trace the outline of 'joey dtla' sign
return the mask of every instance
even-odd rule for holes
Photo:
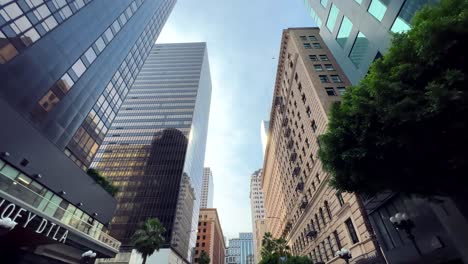
[[[61,243],[65,243],[68,235],[69,231],[53,222],[41,216],[27,210],[21,207],[2,198],[0,198],[0,219],[4,219],[9,218],[18,224],[14,228],[24,228],[29,229],[37,233],[45,236]]]

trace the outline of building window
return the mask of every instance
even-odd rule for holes
[[[320,231],[321,228],[319,220],[317,214],[315,214],[315,221],[317,225],[317,231]]]
[[[355,0],[355,2],[359,4],[359,5],[362,4],[362,0]]]
[[[382,21],[383,18],[387,9],[387,4],[388,4],[390,0],[372,0],[369,6],[368,11],[371,15],[375,17],[378,21]]]
[[[319,208],[319,214],[321,219],[324,226],[326,226],[326,221],[324,216],[323,209],[321,208]]]
[[[319,55],[321,61],[328,61],[329,60],[327,56],[328,55]]]
[[[341,192],[337,192],[336,195],[338,201],[340,206],[343,206],[345,202],[342,196],[342,193]]]
[[[307,41],[307,37],[305,36],[300,36],[300,40],[305,41]]]
[[[319,75],[319,78],[322,83],[329,83],[329,79],[328,79],[327,75]]]
[[[317,71],[323,71],[323,68],[321,64],[314,64],[314,70]]]
[[[412,1],[405,1],[402,7],[399,12],[397,17],[394,22],[391,28],[391,31],[395,33],[400,33],[408,31],[411,27],[411,20],[413,17],[416,11],[420,10],[424,5],[431,3],[435,3],[438,1],[432,0],[414,0]]]
[[[325,209],[327,213],[327,215],[330,220],[332,219],[332,215],[329,205],[328,201],[325,201],[324,204]]]
[[[315,120],[312,120],[311,122],[311,126],[314,133],[315,131],[316,133],[317,127]]]
[[[336,39],[336,40],[340,46],[344,48],[349,37],[352,29],[353,25],[349,19],[345,16],[344,16],[341,23]]]
[[[307,49],[311,49],[312,48],[310,44],[311,43],[303,43],[304,48]]]
[[[351,219],[349,217],[345,222],[346,225],[352,242],[352,244],[359,242],[359,240],[353,224]]]
[[[352,48],[349,55],[350,60],[355,64],[355,66],[359,68],[361,64],[367,53],[369,45],[369,41],[363,33],[359,32],[356,38]]]
[[[342,248],[341,242],[337,231],[336,230],[333,232],[334,240],[335,238],[337,248],[340,249]]]
[[[325,64],[325,67],[327,71],[334,71],[335,70],[332,64]]]
[[[320,49],[321,47],[320,43],[313,43],[313,47],[316,49]]]
[[[320,0],[321,5],[325,8],[326,8],[328,1],[329,0]]]
[[[332,88],[334,87],[325,87],[325,92],[326,90],[327,95],[331,96],[335,96],[338,94],[336,94],[334,89]]]
[[[339,9],[333,4],[332,4],[328,18],[326,23],[326,27],[328,28],[330,32],[333,32],[334,26],[335,26],[339,11]]]
[[[318,57],[315,55],[309,55],[309,59],[312,61],[318,61]]]
[[[317,40],[316,36],[309,36],[309,40],[312,41],[317,41]]]
[[[344,95],[344,94],[346,90],[346,88],[344,87],[336,87],[336,88],[338,91],[339,95],[342,95],[340,96]]]
[[[342,81],[340,77],[338,76],[340,75],[330,75],[331,79],[334,83],[341,83]]]

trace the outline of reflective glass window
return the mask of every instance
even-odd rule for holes
[[[4,8],[3,12],[1,12],[3,18],[7,21],[11,20],[9,19],[14,19],[18,17],[24,13],[22,11],[16,3],[13,3],[5,7]]]
[[[316,49],[320,49],[321,47],[320,43],[313,43],[313,47]]]
[[[104,35],[108,42],[110,42],[113,38],[113,34],[111,28],[109,28],[105,31]]]
[[[333,4],[332,4],[329,15],[327,21],[326,25],[330,32],[333,32],[334,27],[339,13],[339,9]]]
[[[356,0],[354,1],[358,3],[358,4],[362,4],[362,0]]]
[[[326,70],[330,71],[334,71],[335,70],[332,64],[325,64],[325,66]]]
[[[312,48],[310,44],[311,43],[303,43],[304,48],[307,49],[311,49]]]
[[[387,4],[389,0],[372,0],[369,6],[368,11],[372,16],[374,16],[377,20],[382,21],[383,18],[387,9]]]
[[[315,64],[314,66],[314,70],[317,71],[323,71],[323,68],[321,64]]]
[[[19,172],[14,168],[8,165],[6,165],[0,170],[0,174],[1,173],[9,178],[13,180],[18,176]]]
[[[66,94],[70,89],[73,85],[74,83],[70,76],[69,77],[68,73],[65,73],[62,77],[62,78],[57,81],[57,86]]]
[[[327,95],[332,96],[336,96],[335,90],[331,87],[325,87],[325,92],[326,90]]]
[[[332,75],[330,76],[333,82],[336,83],[340,83],[342,82],[341,78],[337,75]]]
[[[75,73],[78,78],[86,71],[86,68],[81,59],[78,59],[72,67],[72,69]]]
[[[319,55],[321,61],[328,61],[329,60],[327,56],[328,55]]]
[[[354,43],[349,55],[350,60],[358,67],[360,66],[368,51],[369,46],[369,42],[365,35],[360,32],[359,32]]]
[[[325,75],[319,75],[319,78],[322,83],[328,83],[329,81],[328,77]]]
[[[102,38],[103,37],[99,37],[96,41],[95,43],[97,48],[99,52],[102,52],[104,50],[105,46],[105,44]]]
[[[346,90],[345,87],[338,87],[336,88],[341,96],[342,95],[344,94]]]
[[[312,61],[318,61],[318,57],[315,55],[309,55],[309,59]]]
[[[349,19],[345,16],[344,16],[337,35],[336,40],[341,47],[344,47],[350,35],[353,25]]]
[[[411,21],[416,11],[420,10],[424,5],[428,4],[432,4],[437,2],[437,0],[408,0],[404,2],[404,3],[398,14],[398,15],[393,24],[391,28],[391,31],[395,33],[399,33],[407,31],[411,28]]]
[[[328,0],[320,0],[321,5],[324,7],[326,7],[327,6]]]
[[[84,53],[86,54],[84,54],[86,58],[90,64],[95,60],[96,56],[96,55],[93,49],[91,48],[90,48]]]

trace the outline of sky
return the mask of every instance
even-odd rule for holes
[[[178,1],[156,43],[207,42],[212,84],[212,94],[205,162],[205,166],[212,168],[214,185],[214,206],[218,211],[224,235],[230,238],[237,237],[239,232],[252,232],[252,227],[249,193],[250,175],[256,170],[262,167],[263,161],[260,133],[260,121],[269,118],[277,66],[282,30],[291,27],[302,27],[313,26],[312,19],[308,16],[303,0],[178,0]]]

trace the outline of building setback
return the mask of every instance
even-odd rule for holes
[[[266,212],[264,206],[264,198],[262,189],[261,185],[262,173],[261,169],[256,171],[251,175],[250,194],[250,198],[252,217],[253,238],[254,252],[254,262],[257,263],[261,260],[260,258],[261,246],[263,237],[266,231]]]
[[[226,259],[226,264],[253,264],[254,262],[253,233],[239,233],[239,238],[229,239],[229,247],[227,248]]]
[[[213,191],[214,193],[213,177],[211,169],[207,167],[204,168],[204,169],[202,185],[201,198],[201,203],[200,208],[213,208]]]
[[[152,46],[174,5],[176,0],[138,0],[106,1],[81,0],[73,1],[31,1],[5,0],[0,2],[0,77],[1,81],[0,98],[0,120],[4,125],[0,132],[0,210],[3,218],[8,216],[17,223],[14,229],[0,236],[0,259],[7,263],[29,262],[33,263],[80,262],[81,254],[89,250],[95,252],[97,257],[112,257],[119,251],[120,242],[107,234],[105,227],[111,220],[116,204],[116,200],[83,171],[89,164]]]
[[[226,247],[222,230],[218,215],[216,209],[212,208],[204,208],[200,210],[198,225],[198,229],[196,246],[195,250],[194,263],[198,263],[199,258],[202,252],[206,252],[209,256],[211,264],[224,264]]]
[[[425,5],[438,2],[438,0],[354,0],[348,1],[326,0],[317,1],[313,0],[305,0],[307,9],[317,26],[321,29],[320,34],[323,40],[330,50],[353,85],[358,83],[367,73],[372,62],[386,52],[390,44],[391,38],[390,32],[403,32],[409,29],[412,17],[415,13]]]
[[[342,263],[335,256],[335,252],[343,247],[348,248],[352,253],[354,259],[363,259],[378,255],[369,225],[364,217],[365,213],[356,194],[338,193],[327,184],[330,175],[323,171],[321,163],[317,158],[318,144],[317,136],[325,132],[328,121],[328,114],[333,103],[339,101],[340,97],[350,83],[319,35],[319,28],[291,28],[283,31],[275,89],[270,121],[270,141],[267,147],[263,170],[262,186],[264,193],[266,210],[269,215],[267,221],[268,229],[274,237],[284,237],[288,242],[294,255],[307,255],[315,262]]]
[[[132,87],[93,162],[93,166],[100,170],[102,174],[118,186],[120,190],[116,197],[118,202],[117,209],[111,225],[111,233],[122,241],[121,252],[131,251],[131,237],[140,224],[148,218],[158,218],[166,228],[165,241],[163,248],[175,252],[188,262],[191,258],[191,249],[195,246],[196,234],[189,231],[197,228],[204,160],[211,92],[211,84],[206,43],[181,43],[179,44],[158,44],[153,47],[138,77]]]

